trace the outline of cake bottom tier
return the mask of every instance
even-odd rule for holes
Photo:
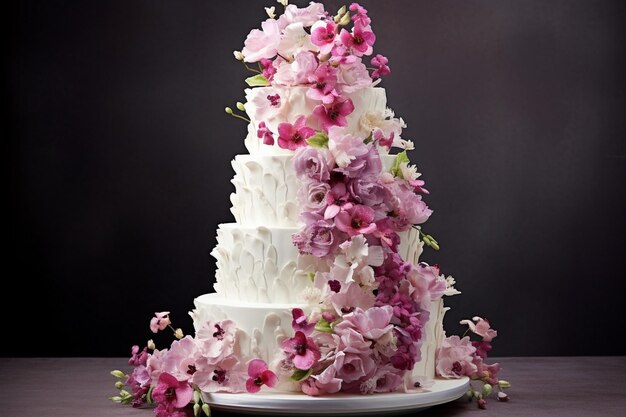
[[[293,319],[292,314],[292,308],[301,308],[306,314],[310,314],[313,306],[305,304],[280,304],[235,302],[222,298],[217,292],[200,296],[194,300],[195,310],[191,313],[196,331],[208,321],[212,322],[226,320],[232,320],[238,329],[239,335],[239,347],[242,357],[245,361],[255,358],[259,358],[265,361],[271,369],[278,371],[280,364],[284,357],[280,344],[284,339],[293,337],[294,333],[291,324]],[[421,360],[415,363],[414,369],[406,375],[405,386],[409,389],[416,377],[435,378],[435,357],[437,346],[444,336],[442,323],[445,310],[442,300],[432,301],[429,310],[429,319],[425,329],[421,352]],[[287,381],[280,384],[277,389],[283,391],[299,391],[297,384]]]

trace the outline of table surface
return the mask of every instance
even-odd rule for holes
[[[511,400],[503,404],[491,397],[485,410],[478,410],[475,403],[468,403],[466,399],[461,399],[412,414],[419,416],[471,416],[480,417],[503,416],[565,416],[569,417],[608,416],[626,416],[626,357],[516,357],[512,358],[495,358],[502,366],[501,377],[511,382],[513,386],[508,390]],[[135,409],[110,402],[108,397],[116,394],[114,379],[108,372],[113,369],[129,370],[124,358],[0,358],[0,417],[26,416],[66,417],[75,416],[104,417],[114,416],[137,417],[151,417],[155,414],[149,409]],[[241,415],[212,409],[212,417],[233,417]]]

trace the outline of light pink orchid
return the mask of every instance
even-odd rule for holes
[[[266,362],[260,359],[252,359],[248,365],[248,375],[249,377],[246,382],[246,388],[249,393],[254,393],[259,392],[262,386],[266,385],[269,387],[273,387],[277,384],[278,379],[275,373],[268,369]]]
[[[276,54],[278,45],[281,39],[280,29],[276,20],[271,18],[264,21],[261,25],[262,29],[253,29],[248,35],[244,43],[244,47],[242,52],[245,62],[256,62],[262,59],[268,59],[273,58]]]
[[[462,339],[454,335],[443,340],[440,346],[437,350],[436,367],[436,371],[438,375],[444,378],[450,379],[458,378],[462,376],[471,376],[477,372],[477,366],[473,363],[475,350],[467,336]]]
[[[164,312],[156,312],[154,317],[150,320],[150,330],[154,333],[158,333],[158,331],[161,331],[168,327],[171,323],[169,316],[170,312],[168,310]]]
[[[466,324],[469,326],[469,330],[473,332],[473,333],[482,337],[484,342],[491,342],[497,335],[497,331],[491,328],[489,322],[481,317],[476,316],[469,320],[464,320],[460,321],[460,324]]]
[[[299,116],[293,124],[287,123],[280,123],[278,126],[278,131],[279,135],[278,140],[278,145],[284,149],[296,150],[296,149],[307,145],[306,139],[314,135],[316,131],[306,126],[306,116]]]

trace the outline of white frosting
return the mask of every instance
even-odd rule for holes
[[[264,122],[269,130],[273,132],[276,140],[278,129],[278,125],[283,122],[294,123],[297,118],[302,115],[308,116],[306,125],[316,130],[321,130],[318,120],[313,115],[313,109],[322,102],[310,99],[306,94],[309,87],[303,86],[286,87],[282,86],[270,86],[245,89],[246,97],[245,109],[251,121],[248,127],[248,134],[245,140],[245,145],[251,155],[264,154],[272,155],[291,154],[292,151],[280,148],[277,144],[265,146],[257,136],[257,132],[260,122]],[[379,87],[365,87],[347,95],[352,101],[354,105],[354,111],[347,118],[347,131],[366,137],[369,133],[363,131],[361,124],[361,118],[371,113],[378,114],[384,114],[386,107],[386,94],[384,89]],[[276,106],[271,106],[268,97],[277,95],[280,97]]]
[[[302,291],[312,284],[307,272],[298,269],[299,254],[290,237],[300,229],[294,227],[288,228],[245,227],[234,223],[220,224],[217,233],[217,245],[211,254],[217,259],[216,283],[213,288],[224,298],[236,302],[269,303],[291,303],[299,301]]]
[[[256,156],[246,155],[239,155],[231,162],[236,176],[231,180],[235,187],[235,192],[231,194],[232,212],[237,223],[245,226],[294,227],[298,225],[299,207],[296,199],[298,185],[292,161],[293,155]]]

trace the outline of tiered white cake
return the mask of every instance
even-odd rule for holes
[[[317,306],[310,303],[310,291],[313,285],[310,275],[316,260],[308,255],[300,255],[292,242],[292,235],[300,230],[299,218],[300,210],[297,200],[299,186],[292,160],[294,155],[292,151],[262,144],[256,134],[260,121],[253,119],[255,97],[276,93],[276,88],[256,88],[246,90],[246,112],[251,118],[245,143],[250,155],[237,155],[233,161],[235,192],[231,195],[232,209],[237,223],[221,224],[217,232],[218,243],[212,254],[217,260],[215,292],[198,297],[195,301],[194,322],[198,328],[208,321],[233,320],[240,331],[242,355],[249,358],[261,358],[276,369],[284,356],[279,343],[294,334],[291,325],[293,308],[300,308],[309,313]],[[416,364],[408,380],[418,376],[435,377],[435,352],[438,341],[443,337],[442,322],[444,310],[442,300],[432,302],[421,349],[422,360]],[[368,87],[349,95],[354,104],[354,110],[347,118],[349,132],[361,135],[372,115],[383,115],[386,110],[386,97],[384,88]],[[319,102],[308,98],[306,94],[307,87],[280,87],[281,107],[270,128],[275,130],[281,122],[293,122],[298,114],[311,114]],[[417,265],[423,246],[416,229],[400,233],[401,240],[399,252],[404,260]],[[395,157],[382,152],[383,170],[388,171]]]

